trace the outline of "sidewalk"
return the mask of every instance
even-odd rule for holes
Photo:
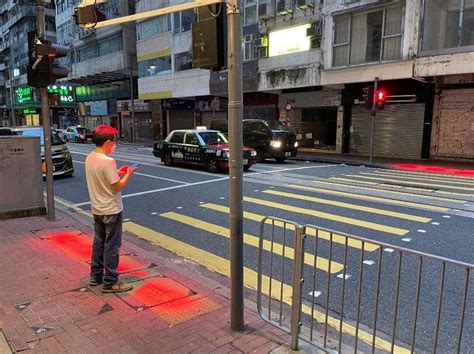
[[[424,172],[444,174],[453,174],[463,176],[474,177],[474,162],[442,161],[444,160],[413,160],[389,158],[374,158],[372,163],[369,162],[369,157],[365,156],[358,156],[343,154],[317,152],[300,148],[296,157],[290,159],[295,160],[317,162],[363,166],[419,172]]]
[[[103,294],[100,287],[88,286],[90,248],[93,235],[91,225],[70,212],[57,209],[55,222],[49,222],[43,217],[20,218],[0,221],[0,277],[2,285],[0,301],[0,328],[4,336],[0,335],[0,353],[8,352],[5,341],[14,352],[28,351],[50,353],[72,352],[77,353],[107,353],[124,352],[129,353],[202,352],[234,353],[243,352],[288,352],[289,335],[261,320],[256,313],[255,305],[247,302],[245,310],[246,331],[242,333],[232,332],[229,325],[230,305],[228,289],[209,276],[209,272],[131,235],[125,234],[121,254],[120,271],[122,281],[134,283],[134,290],[128,293],[112,294]]]

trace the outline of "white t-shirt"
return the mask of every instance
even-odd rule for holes
[[[104,154],[93,151],[87,157],[85,161],[85,165],[87,185],[93,214],[96,215],[112,215],[120,213],[123,209],[121,194],[121,192],[115,193],[112,187],[112,184],[119,182],[120,178],[117,172],[117,167],[114,159]]]

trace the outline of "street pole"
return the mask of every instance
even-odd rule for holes
[[[379,78],[375,76],[374,83],[374,87],[372,101],[373,103],[371,109],[371,122],[370,141],[369,162],[371,163],[373,162],[373,158],[374,142],[375,126],[376,106],[376,93],[378,89],[378,82]]]
[[[55,221],[55,214],[54,195],[53,182],[52,161],[51,138],[51,127],[49,105],[47,88],[41,86],[40,90],[42,113],[42,120],[44,140],[44,151],[46,166],[46,184],[48,220]],[[45,17],[43,4],[42,0],[37,0],[37,35],[40,39],[45,37]]]
[[[242,331],[244,327],[243,296],[243,160],[242,152],[243,144],[243,101],[241,40],[242,36],[241,17],[239,9],[239,0],[229,4],[227,9],[228,35],[228,87],[229,143],[229,163],[230,169],[229,173],[230,205],[230,259],[231,267],[230,271],[231,281],[231,329],[235,331]]]
[[[10,90],[11,108],[12,126],[15,127],[17,126],[16,118],[16,114],[14,104],[15,100],[14,99],[14,83],[13,85],[14,79],[13,81],[14,76],[13,63],[13,52],[11,47],[10,50]]]
[[[131,138],[131,142],[134,143],[136,142],[136,135],[137,137],[136,130],[135,114],[134,95],[134,91],[133,70],[133,56],[130,56],[130,90],[131,102],[130,106],[131,118],[132,131]]]

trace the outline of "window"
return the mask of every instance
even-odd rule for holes
[[[170,142],[173,143],[177,143],[182,144],[183,142],[184,137],[185,133],[183,132],[174,132],[171,138],[170,137]]]
[[[389,60],[396,60],[401,58],[402,23],[403,21],[403,7],[399,6],[394,6],[368,12],[353,13],[353,14],[335,17],[334,22],[333,61],[333,66],[341,66]]]
[[[170,15],[163,15],[158,17],[138,23],[137,28],[137,36],[138,40],[141,40],[155,36],[171,31],[171,26]]]
[[[254,43],[254,39],[252,35],[247,35],[243,36],[243,59],[244,61],[253,60],[257,58],[256,47]]]
[[[79,62],[92,59],[101,56],[113,53],[117,53],[123,49],[121,33],[120,35],[113,36],[99,42],[81,48],[77,50],[77,61]]]
[[[257,19],[257,0],[245,0],[244,19],[244,25],[247,25],[256,23]]]
[[[171,73],[171,56],[163,56],[165,57],[156,58],[144,61],[139,62],[138,65],[139,73],[139,77],[145,77],[152,76],[160,74],[167,74]]]
[[[97,45],[95,44],[93,45],[87,46],[82,48],[77,51],[77,58],[78,62],[84,61],[98,57],[97,56]]]
[[[190,31],[192,23],[195,21],[195,14],[193,9],[189,9],[191,10],[187,10],[179,12],[174,13],[174,33],[178,33]]]
[[[195,145],[199,145],[199,142],[197,136],[192,132],[187,132],[185,138],[185,144]]]
[[[192,54],[188,52],[183,52],[185,53],[176,54],[174,60],[175,58],[175,70],[176,72],[186,70],[192,69]]]
[[[423,34],[422,51],[428,51],[468,46],[474,45],[474,0],[432,0],[428,1],[424,0],[424,21]]]

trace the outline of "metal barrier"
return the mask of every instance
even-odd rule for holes
[[[441,257],[311,225],[302,225],[276,217],[266,217],[261,221],[259,239],[257,295],[258,312],[263,319],[287,331],[291,336],[291,348],[297,351],[300,338],[324,350],[376,352],[467,352],[474,347],[474,338],[467,333],[474,333],[474,298],[473,273],[474,265]]]

